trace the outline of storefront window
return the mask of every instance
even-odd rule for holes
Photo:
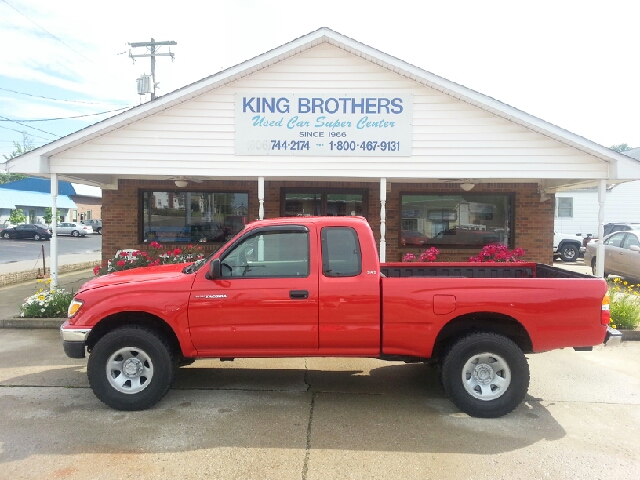
[[[401,195],[402,220],[401,224],[400,246],[420,246],[425,245],[461,247],[476,247],[494,243],[502,243],[511,246],[513,199],[511,195],[499,194],[464,194],[457,195]]]
[[[142,192],[143,214],[143,242],[156,241],[162,243],[183,242],[187,243],[206,242],[220,243],[227,240],[244,228],[247,222],[248,204],[248,193],[184,192],[155,191],[153,192]]]
[[[312,191],[284,191],[282,203],[282,216],[366,216],[365,192],[348,192],[336,191],[325,189],[319,189]]]

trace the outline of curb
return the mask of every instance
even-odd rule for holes
[[[0,320],[0,328],[23,329],[59,329],[66,319],[67,318],[10,318],[8,319]]]
[[[619,330],[622,334],[622,341],[640,341],[640,330]]]
[[[49,268],[47,268],[43,275],[42,269],[38,268],[38,269],[16,272],[0,274],[0,287],[3,287],[41,278],[46,277],[49,273]],[[100,262],[93,261],[85,262],[74,264],[59,265],[58,274],[68,273],[92,268]]]

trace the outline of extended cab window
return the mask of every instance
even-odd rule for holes
[[[221,276],[226,277],[251,278],[266,278],[307,277],[309,273],[309,235],[306,227],[292,227],[292,229],[260,231],[243,239],[224,256],[221,261]]]
[[[347,227],[324,227],[321,234],[323,274],[328,277],[345,277],[356,276],[360,274],[362,270],[362,260],[360,247],[357,234],[354,229]]]

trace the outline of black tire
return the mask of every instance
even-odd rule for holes
[[[597,261],[596,257],[593,257],[591,261],[591,265],[592,275],[597,276],[596,273],[596,265]],[[604,271],[603,274],[603,278],[608,278],[609,274],[607,271]]]
[[[561,247],[560,251],[560,255],[561,259],[565,262],[575,262],[579,256],[580,251],[580,247],[575,244],[565,244]]]
[[[102,233],[101,234],[102,229],[101,228],[97,228],[96,230],[97,234],[101,235]]]
[[[10,239],[10,234],[8,233],[3,233],[2,236],[5,239]]]
[[[177,368],[177,361],[168,343],[157,332],[141,326],[132,326],[119,328],[107,334],[96,343],[89,357],[87,371],[90,386],[97,398],[105,404],[115,409],[128,411],[143,410],[153,406],[165,396],[174,380]],[[129,376],[124,371],[125,367],[129,369]]]
[[[523,401],[528,389],[530,376],[528,363],[523,353],[515,343],[506,337],[492,333],[474,333],[459,339],[448,351],[442,364],[442,382],[445,393],[458,408],[470,416],[484,418],[495,418],[503,416],[515,409]]]
[[[39,241],[41,238],[41,236],[40,235],[36,233],[35,235],[34,233],[34,237],[33,237],[35,241]]]
[[[71,232],[71,236],[76,237],[80,236],[79,235],[79,232],[74,230],[74,231]]]

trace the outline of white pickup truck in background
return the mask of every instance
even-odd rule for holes
[[[565,262],[575,262],[581,254],[582,256],[586,250],[583,244],[583,240],[581,234],[575,234],[573,235],[554,232],[553,250],[554,258],[559,257]]]

